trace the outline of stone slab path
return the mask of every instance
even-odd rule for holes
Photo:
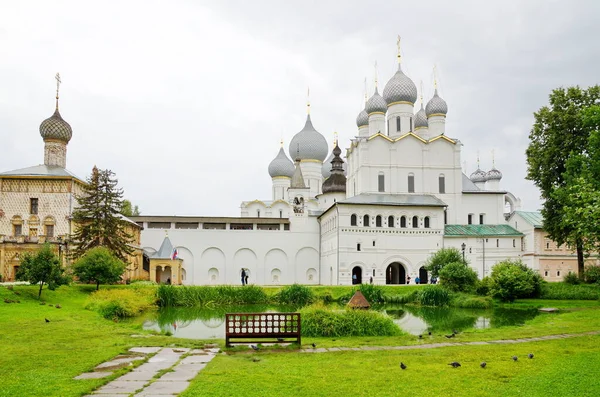
[[[114,370],[131,365],[135,361],[144,360],[145,362],[131,371],[99,388],[87,397],[136,396],[144,396],[163,397],[174,396],[182,392],[189,386],[189,382],[211,361],[221,349],[215,348],[195,349],[179,348],[141,347],[128,350],[132,354],[116,356],[113,360],[101,364],[96,367],[94,372],[87,373],[80,375],[74,379],[85,379],[106,377],[112,374]]]

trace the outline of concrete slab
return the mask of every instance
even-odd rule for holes
[[[129,349],[130,352],[146,354],[156,353],[161,350],[161,347],[136,347]]]
[[[194,355],[193,356],[189,356],[184,358],[181,362],[181,364],[190,364],[207,363],[211,361],[214,356],[212,355],[206,355],[202,356]]]
[[[97,372],[83,373],[75,378],[73,378],[77,380],[82,379],[97,379],[107,377],[113,374],[113,372],[111,371],[105,371],[101,372]]]
[[[143,381],[124,381],[116,380],[111,382],[110,382],[94,392],[96,394],[129,394],[134,392],[139,389],[143,388],[147,382]]]
[[[152,379],[158,372],[158,371],[132,371],[118,378],[118,380],[127,381],[148,381]]]
[[[105,362],[95,367],[96,370],[102,370],[116,368],[121,368],[127,366],[134,361],[144,360],[146,358],[143,356],[133,356],[131,357],[123,357],[114,359],[110,361]]]
[[[141,392],[136,395],[145,396],[160,394],[177,394],[182,392],[189,386],[189,382],[179,381],[162,381],[158,380],[146,388]]]
[[[168,372],[164,374],[164,375],[160,377],[159,381],[189,381],[193,379],[198,375],[199,371],[183,370],[177,370],[177,369],[173,372]]]
[[[218,353],[222,350],[220,348],[216,347],[214,348],[208,348],[204,350],[206,350],[213,353]]]
[[[174,369],[178,371],[193,371],[197,372],[203,369],[206,365],[207,364],[178,364]]]
[[[145,363],[136,368],[133,369],[133,372],[153,372],[155,373],[161,370],[169,368],[174,365],[174,363],[165,361],[163,362]]]

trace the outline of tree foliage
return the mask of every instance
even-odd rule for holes
[[[141,213],[138,206],[131,203],[131,201],[124,199],[122,202],[121,210],[120,213],[125,216],[129,217],[130,216],[139,216]]]
[[[591,133],[596,128],[582,117],[582,111],[600,103],[600,86],[593,86],[586,90],[576,87],[554,89],[549,98],[549,106],[542,107],[538,112],[534,113],[535,121],[529,136],[530,142],[526,152],[528,165],[528,179],[532,180],[540,190],[544,203],[541,211],[544,219],[544,229],[559,245],[567,243],[576,248],[578,256],[578,274],[583,275],[584,265],[583,257],[585,238],[575,226],[574,222],[564,220],[564,208],[575,205],[571,200],[573,191],[577,189],[573,185],[582,181],[572,180],[574,175],[567,172],[569,159],[586,153]],[[580,200],[588,200],[587,194]],[[571,159],[571,168],[576,166]]]
[[[442,268],[448,264],[455,262],[459,262],[465,264],[467,264],[463,262],[463,257],[461,253],[458,249],[454,248],[443,248],[431,255],[428,259],[425,265],[426,269],[435,277],[438,276]]]
[[[466,265],[462,261],[458,262],[453,262],[446,265],[439,271],[440,283],[442,286],[450,290],[458,292],[468,292],[474,290],[478,278],[477,274],[473,269]]]
[[[98,290],[100,284],[108,284],[116,282],[120,280],[126,266],[124,262],[115,257],[111,251],[104,247],[96,247],[91,249],[82,257],[73,264],[73,272],[82,282],[95,282]]]
[[[127,256],[134,251],[129,244],[134,238],[126,232],[127,221],[121,217],[123,190],[117,187],[118,182],[113,172],[109,170],[100,170],[94,167],[91,175],[87,180],[87,184],[84,188],[84,194],[77,198],[78,206],[73,213],[73,219],[78,226],[73,237],[76,244],[73,254],[74,258],[80,258],[89,250],[95,247],[103,246],[109,249],[119,260],[127,261]]]
[[[541,285],[543,281],[540,275],[529,268],[520,261],[505,260],[494,265],[492,269],[490,288],[490,292],[492,296],[501,300],[511,302],[518,298],[529,298],[538,297],[541,293]]]
[[[62,285],[70,283],[69,277],[65,275],[65,270],[61,265],[59,259],[52,250],[49,244],[45,244],[40,251],[35,254],[27,253],[23,256],[20,266],[16,275],[17,280],[27,281],[32,284],[39,284],[38,300],[40,298],[44,284],[48,285],[49,290],[53,290]]]

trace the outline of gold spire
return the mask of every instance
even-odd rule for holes
[[[434,86],[435,89],[437,89],[437,79],[436,75],[437,73],[437,69],[435,65],[434,64],[433,70]]]
[[[376,90],[378,86],[377,69],[377,62],[376,60],[374,65],[375,73],[375,88]]]
[[[492,169],[495,169],[495,151],[493,148],[491,152],[492,156]]]
[[[366,106],[367,98],[367,77],[365,77],[364,82],[364,100]]]
[[[420,84],[420,95],[421,107],[423,107],[423,82],[421,79]]]
[[[56,91],[56,110],[58,110],[59,92],[59,87],[61,83],[60,74],[58,73],[57,72],[55,77],[57,86]]]
[[[283,148],[284,142],[282,137],[280,140],[280,147]]]
[[[310,89],[311,88],[307,87],[307,114],[310,115]]]
[[[480,167],[480,162],[479,153],[479,149],[477,152],[477,168],[479,171]]]
[[[337,131],[334,131],[334,143],[333,141],[334,147],[337,145],[338,139],[338,135]]]
[[[401,38],[399,34],[397,37],[397,56],[398,64],[401,64]]]

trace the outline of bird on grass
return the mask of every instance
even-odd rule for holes
[[[453,334],[457,334],[460,332],[458,330],[454,329],[452,330]]]
[[[460,366],[462,365],[458,362],[454,361],[454,362],[447,364],[453,367],[454,368],[462,367]]]
[[[404,370],[408,367],[402,362],[400,363],[400,367],[403,371]]]
[[[449,335],[445,335],[446,338],[454,338],[455,336],[455,334],[451,334]]]
[[[485,369],[487,364],[486,364],[485,360],[484,362],[481,362],[480,365],[481,368]]]
[[[56,304],[55,307],[56,308],[60,309],[61,308],[63,307],[59,304]]]
[[[261,361],[260,358],[256,357],[255,356],[252,360],[253,362],[257,362]]]
[[[421,334],[417,336],[419,337],[417,338],[422,339],[423,335],[422,336]]]
[[[512,356],[512,360],[516,362],[518,359],[518,357],[516,356]]]
[[[315,343],[311,343],[313,344],[311,345],[313,349],[316,348],[317,345]]]
[[[51,321],[49,320],[46,318],[45,317],[45,322],[48,323]]]
[[[253,350],[258,351],[259,349],[260,348],[256,345],[250,345],[250,346]]]
[[[533,353],[529,353],[528,356],[529,359],[533,359],[534,358],[534,354]]]
[[[431,330],[430,332],[429,330],[428,335],[431,336],[432,334]]]

